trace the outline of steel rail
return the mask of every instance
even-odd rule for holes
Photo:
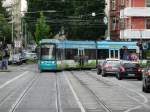
[[[79,81],[81,85],[87,89],[95,98],[95,99],[99,105],[103,107],[107,112],[112,112],[112,110],[106,105],[108,104],[104,104],[106,103],[96,95],[91,88],[86,85],[88,84],[86,84],[82,81],[71,71],[72,76],[77,80]]]

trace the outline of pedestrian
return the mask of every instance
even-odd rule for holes
[[[129,60],[129,52],[127,47],[124,47],[123,56],[123,60]]]
[[[3,52],[2,56],[3,54],[2,59],[2,69],[5,70],[3,69],[7,70],[8,68],[8,62],[9,56],[8,49],[7,48],[3,50]]]

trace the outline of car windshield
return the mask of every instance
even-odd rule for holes
[[[107,65],[108,64],[112,66],[116,67],[120,66],[120,61],[107,61]]]

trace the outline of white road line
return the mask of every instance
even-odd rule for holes
[[[14,104],[13,103],[9,111],[10,112],[15,112],[15,111],[17,107],[21,102],[23,99],[27,94],[25,94],[30,88],[31,90],[31,87],[33,83],[37,78],[33,78],[24,90],[17,99]],[[24,75],[25,75],[25,74],[24,73]]]
[[[127,95],[128,97],[134,100],[140,104],[141,105],[136,106],[132,108],[130,108],[127,110],[123,112],[130,112],[136,109],[138,109],[142,108],[142,106],[146,107],[146,108],[150,109],[150,107],[144,103],[142,103],[135,98],[131,97],[133,96]]]
[[[68,78],[63,71],[63,75],[65,76],[66,81],[67,81],[72,92],[75,98],[75,100],[76,100],[78,105],[81,110],[81,112],[86,112],[82,104],[77,95],[70,82]]]
[[[149,109],[149,105],[145,104],[148,103],[148,98],[144,95],[143,94],[136,91],[137,90],[130,89],[126,87],[125,86],[120,84],[116,82],[117,80],[115,82],[111,80],[109,80],[105,78],[103,79],[110,82],[111,82],[121,87],[122,88],[126,89],[131,92],[135,93],[139,96],[144,99],[144,102],[141,103],[141,101],[140,103],[141,105],[136,106],[132,108],[128,109],[125,111],[123,112],[129,112],[136,109],[141,108],[143,106]],[[130,97],[129,96],[129,95],[127,96],[132,99],[134,98]],[[136,99],[135,97],[134,100]],[[139,100],[135,100],[137,101]],[[119,82],[119,81],[118,80],[118,82]],[[138,102],[138,103],[139,103],[139,102]]]
[[[0,86],[0,90],[1,89],[13,82],[18,79],[22,77],[29,72],[27,71],[14,78],[6,82],[2,85]]]

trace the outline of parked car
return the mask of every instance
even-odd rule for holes
[[[143,87],[142,88],[143,92],[150,92],[150,67],[146,68],[146,69],[143,73]]]
[[[106,59],[101,66],[99,66],[98,70],[99,68],[99,72],[101,69],[101,73],[103,77],[105,77],[110,74],[114,74],[118,73],[119,67],[121,65],[121,61],[118,59]]]
[[[126,63],[123,63],[119,68],[119,70],[116,76],[117,79],[120,80],[124,78],[137,78],[138,80],[142,80],[142,69],[138,63],[135,63],[130,62]]]
[[[25,52],[23,53],[25,58],[28,60],[36,60],[37,58],[37,54],[32,52]]]

